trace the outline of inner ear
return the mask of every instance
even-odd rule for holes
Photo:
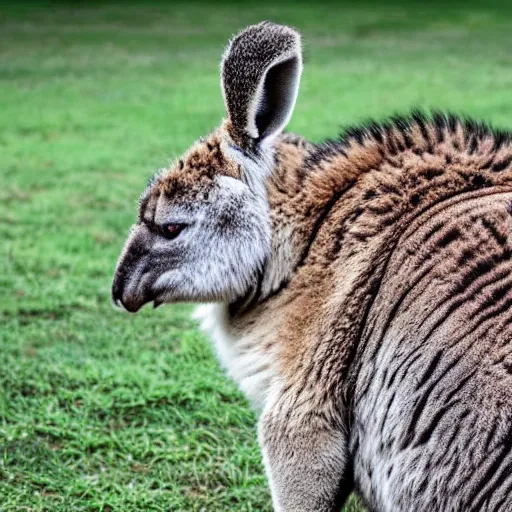
[[[291,117],[297,96],[302,68],[302,57],[300,35],[291,28],[269,22],[263,22],[257,25],[249,26],[232,39],[223,57],[221,68],[221,85],[229,122],[227,128],[234,144],[250,152],[264,139],[270,140],[283,130]]]
[[[299,58],[293,57],[278,63],[269,68],[261,85],[261,89],[257,97],[257,105],[255,115],[255,123],[259,140],[261,140],[274,133],[279,133],[287,124],[291,116],[297,96],[301,72],[301,64]]]

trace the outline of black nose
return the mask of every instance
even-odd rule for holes
[[[115,305],[119,307],[123,307],[130,312],[136,312],[147,302],[152,299],[149,275],[147,266],[149,262],[149,254],[148,243],[151,241],[146,229],[137,224],[133,229],[126,243],[115,270],[112,286],[112,299]]]
[[[134,313],[138,311],[142,306],[154,299],[154,297],[151,291],[147,286],[141,286],[141,282],[134,286],[126,286],[126,281],[122,272],[116,272],[112,286],[112,300],[115,306],[122,307],[129,312]]]
[[[122,305],[122,307],[126,310],[131,313],[135,313],[147,302],[139,300],[135,297],[123,297],[125,298],[119,300],[118,305]]]
[[[122,308],[130,312],[136,312],[141,306],[136,299],[135,294],[127,294],[125,290],[125,281],[124,277],[121,272],[116,272],[113,282],[112,287],[112,300],[115,306]]]
[[[121,291],[117,291],[121,288],[114,290],[113,286],[112,298],[114,305],[118,307],[123,308],[129,312],[134,313],[138,311],[142,306],[148,302],[148,298],[137,293],[124,293]]]

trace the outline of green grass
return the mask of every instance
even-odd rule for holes
[[[75,511],[216,510],[267,511],[272,510],[256,440],[255,417],[236,387],[221,374],[209,345],[189,318],[190,307],[181,305],[146,311],[134,316],[120,314],[111,307],[109,293],[111,275],[146,179],[219,122],[223,109],[218,83],[218,61],[227,38],[244,25],[266,19],[296,25],[304,35],[306,62],[303,83],[291,128],[315,140],[337,133],[339,126],[416,107],[436,106],[485,118],[500,126],[512,126],[512,5],[467,2],[447,7],[446,3],[380,2],[330,4],[319,1],[305,3],[151,4],[2,4],[0,8],[0,239],[1,243],[0,450],[0,511]],[[347,510],[361,510],[353,503]]]

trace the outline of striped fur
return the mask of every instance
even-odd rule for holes
[[[350,492],[356,490],[370,511],[512,511],[512,134],[451,115],[414,113],[382,124],[372,123],[346,131],[339,139],[315,145],[294,134],[274,134],[272,144],[264,148],[264,141],[247,141],[237,149],[229,119],[205,141],[198,142],[183,159],[157,177],[142,197],[139,220],[117,266],[113,296],[135,311],[148,301],[211,300],[196,313],[213,340],[222,363],[260,412],[259,438],[275,507],[278,511],[337,511]],[[197,245],[224,248],[224,255],[198,247],[205,269],[221,265],[234,249],[240,257],[220,275],[237,285],[230,291],[219,288],[214,278],[210,295],[203,290],[200,269],[181,262],[183,251],[162,243],[153,227],[161,212],[205,211],[201,225],[207,234]],[[169,285],[160,288],[153,285],[171,266],[187,269]],[[232,206],[234,190],[245,195],[246,212]],[[234,238],[250,232],[246,252],[240,250]],[[227,216],[222,223],[215,221],[218,211]],[[220,209],[218,196],[229,205]],[[203,193],[214,197],[203,204]],[[246,133],[239,125],[236,136]]]

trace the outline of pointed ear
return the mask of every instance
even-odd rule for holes
[[[294,29],[269,22],[264,22],[247,28],[232,39],[225,52],[221,65],[221,85],[229,122],[228,126],[235,143],[244,148],[253,148],[264,139],[276,135],[282,131],[290,120],[297,96],[302,69],[302,61],[300,35]]]

